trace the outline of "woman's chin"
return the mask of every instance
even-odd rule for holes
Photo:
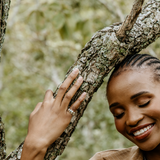
[[[141,146],[143,145],[139,146],[138,146],[141,150],[145,151],[149,151],[147,152],[152,151],[155,149],[159,147],[160,150],[160,145],[156,146],[158,145],[147,145]]]

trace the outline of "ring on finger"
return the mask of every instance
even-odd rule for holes
[[[71,109],[69,107],[68,111],[73,117],[75,114],[75,112]]]

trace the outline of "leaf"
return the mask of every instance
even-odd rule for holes
[[[36,31],[39,31],[45,28],[45,20],[44,13],[42,11],[38,10],[35,10],[31,11],[27,19],[28,22],[32,29]]]
[[[72,36],[72,31],[71,33],[70,29],[66,23],[64,25],[59,31],[60,34],[62,39],[70,39]]]
[[[56,14],[53,18],[52,21],[53,19],[53,25],[57,30],[61,29],[64,25],[65,21],[65,17],[63,13],[58,13],[60,14]]]

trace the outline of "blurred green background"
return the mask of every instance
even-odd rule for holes
[[[12,1],[9,15],[7,31],[2,53],[2,61],[0,64],[0,114],[5,124],[7,149],[7,154],[16,148],[24,140],[27,133],[28,117],[38,102],[43,101],[43,97],[46,90],[49,89],[55,90],[56,86],[62,81],[68,69],[74,62],[87,41],[89,41],[93,34],[97,31],[116,22],[121,22],[130,11],[134,0],[59,0],[29,0],[25,1],[19,0]],[[116,131],[114,124],[114,119],[109,110],[105,94],[107,78],[106,77],[105,82],[94,96],[79,124],[62,156],[57,159],[62,160],[74,160],[89,159],[95,153],[99,151],[108,149],[126,147],[133,145]],[[156,56],[160,56],[160,43],[158,39],[156,42],[143,51]]]

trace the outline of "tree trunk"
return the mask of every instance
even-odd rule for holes
[[[54,160],[58,155],[62,154],[62,153],[70,138],[79,120],[83,115],[84,112],[94,93],[96,92],[103,82],[103,80],[117,63],[124,59],[127,54],[140,52],[144,48],[145,48],[150,44],[156,40],[160,35],[160,1],[156,0],[150,0],[145,6],[142,11],[133,27],[131,31],[126,32],[125,39],[123,39],[123,42],[117,38],[117,34],[116,34],[120,27],[121,27],[122,23],[117,23],[103,29],[97,32],[85,46],[82,50],[73,66],[72,65],[65,77],[65,79],[74,68],[79,68],[80,74],[84,79],[84,81],[82,85],[76,94],[72,99],[70,105],[77,99],[82,92],[87,92],[87,96],[85,100],[76,112],[75,116],[72,118],[71,122],[67,128],[59,138],[49,147],[45,156],[45,160]],[[19,160],[22,151],[23,143],[16,150],[9,155],[6,159],[7,160],[14,158],[14,160]],[[56,97],[58,87],[53,96]]]
[[[2,45],[4,41],[4,34],[5,36],[6,27],[7,23],[6,22],[8,18],[8,16],[10,5],[10,0],[0,0],[0,63],[1,61],[1,55]],[[5,159],[6,154],[6,150],[5,137],[4,127],[1,117],[0,118],[0,159],[2,159],[0,160]],[[1,84],[0,85],[0,90],[1,88]],[[0,79],[0,83],[1,83],[1,79]],[[0,71],[2,69],[1,67]],[[1,75],[0,77],[1,78]]]
[[[4,126],[2,122],[1,117],[0,118],[0,158],[1,160],[5,159],[6,154],[6,150],[5,139]]]
[[[4,37],[6,30],[8,16],[9,12],[10,6],[11,1],[9,0],[0,0],[0,63],[1,61],[1,55],[2,45],[4,41]]]

